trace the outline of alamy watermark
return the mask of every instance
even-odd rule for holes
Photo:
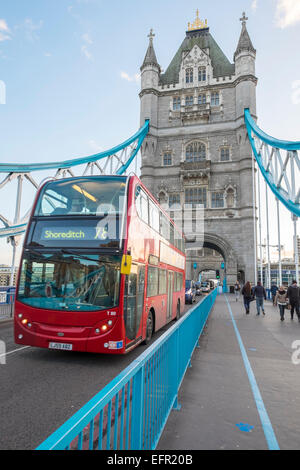
[[[294,349],[296,350],[292,353],[291,360],[294,365],[299,365],[300,363],[300,340],[296,340],[294,341],[293,342],[291,346],[293,350]]]
[[[4,341],[0,340],[0,365],[5,365],[6,363],[6,343]]]
[[[4,81],[2,80],[0,80],[0,104],[6,104],[6,85]]]
[[[173,204],[161,203],[162,212],[151,200],[137,194],[135,200],[135,204],[131,204],[127,210],[124,196],[120,196],[118,204],[103,202],[99,204],[91,198],[74,198],[70,204],[63,202],[53,210],[52,206],[48,208],[48,212],[42,212],[43,215],[54,215],[55,213],[73,215],[83,214],[95,215],[99,217],[96,227],[86,228],[76,226],[72,229],[53,225],[51,229],[45,228],[41,235],[42,241],[61,240],[69,241],[74,240],[99,240],[108,243],[118,240],[124,240],[127,236],[125,219],[128,218],[133,222],[132,226],[137,230],[130,232],[130,238],[134,247],[136,240],[140,240],[141,235],[147,239],[147,231],[139,231],[138,219],[145,223],[161,236],[177,247],[183,249],[182,233],[185,237],[185,251],[203,248],[204,240],[204,204],[187,203],[182,205],[178,203]],[[153,233],[148,232],[149,237],[153,238]],[[175,227],[170,220],[175,221]]]

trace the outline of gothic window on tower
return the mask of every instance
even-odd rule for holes
[[[204,187],[192,188],[185,189],[185,203],[194,205],[199,204],[203,204],[205,208],[206,207],[207,201],[207,189]]]
[[[198,103],[199,105],[204,104],[206,104],[206,96],[205,94],[202,94],[198,95]]]
[[[186,83],[193,83],[193,68],[188,68],[187,67],[185,76],[186,78]]]
[[[230,148],[228,147],[221,147],[220,150],[220,160],[223,161],[229,161],[230,159]]]
[[[220,102],[220,96],[219,92],[215,92],[211,94],[211,106],[219,106]]]
[[[186,162],[195,162],[204,161],[206,158],[206,147],[203,143],[199,142],[193,142],[186,147]]]
[[[169,207],[172,208],[173,206],[177,206],[180,205],[180,194],[170,194],[169,197]]]
[[[173,100],[173,109],[174,111],[179,110],[180,110],[181,106],[181,101],[180,97],[174,97]]]
[[[193,106],[193,96],[186,96],[185,99],[185,106]]]
[[[199,82],[204,81],[206,81],[206,67],[199,67],[198,70],[198,80]]]
[[[171,166],[172,164],[172,155],[170,151],[165,151],[163,154],[163,166]]]
[[[211,196],[211,207],[214,208],[223,208],[224,206],[224,193],[222,192],[213,192]]]

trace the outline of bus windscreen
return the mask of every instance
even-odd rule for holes
[[[66,215],[71,216],[87,216],[120,215],[123,211],[126,182],[126,177],[95,177],[91,178],[80,178],[70,180],[68,179],[56,181],[51,181],[45,185],[39,199],[34,215],[39,217],[42,216],[62,216]]]
[[[73,311],[81,311],[102,310],[118,306],[119,300],[120,268],[121,262],[121,256],[97,255],[93,254],[83,255],[72,253],[60,253],[44,254],[36,252],[30,252],[23,255],[18,293],[18,300],[32,307],[54,310]]]

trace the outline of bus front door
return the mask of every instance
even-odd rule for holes
[[[167,315],[167,321],[171,319],[173,310],[173,275],[174,273],[169,271],[168,274],[168,296]]]
[[[144,304],[144,296],[145,274],[145,267],[134,264],[132,264],[130,274],[126,276],[125,286],[124,307],[124,316],[126,336],[126,342],[125,346],[132,344],[141,336],[141,322]]]

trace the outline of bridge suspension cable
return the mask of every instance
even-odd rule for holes
[[[279,200],[291,213],[294,224],[294,251],[296,274],[296,279],[299,283],[299,259],[297,239],[297,220],[300,215],[300,161],[299,156],[300,142],[293,142],[276,139],[268,135],[259,128],[251,116],[249,109],[245,109],[245,121],[249,139],[255,159],[259,169],[258,177],[261,172],[266,184],[267,237],[268,259],[267,285],[269,288],[271,283],[270,274],[269,231],[268,222],[268,204],[267,187],[269,187],[275,196],[277,207],[278,243],[279,265],[279,282],[282,283],[281,257],[280,227],[279,216]],[[259,216],[260,244],[261,242],[261,223],[260,206],[259,208]],[[262,279],[262,255],[260,251],[261,274]],[[260,201],[260,188],[258,188],[259,199]]]
[[[245,120],[249,138],[254,155],[259,168],[265,180],[274,194],[287,208],[292,213],[299,218],[300,215],[300,161],[298,152],[300,149],[300,142],[292,142],[275,139],[262,131],[256,124],[251,116],[249,109],[245,109]]]
[[[51,170],[55,170],[53,177],[55,179],[75,176],[73,169],[77,166],[82,176],[97,174],[103,175],[107,174],[124,175],[133,162],[137,162],[137,154],[149,130],[149,120],[146,120],[144,125],[131,137],[124,142],[106,151],[92,155],[58,162],[20,164],[0,163],[0,173],[7,174],[0,183],[0,189],[5,187],[14,180],[17,180],[17,191],[15,215],[13,221],[10,220],[2,214],[0,214],[0,221],[3,225],[0,229],[0,237],[10,237],[11,239],[25,232],[30,212],[30,208],[22,217],[20,213],[23,186],[23,182],[29,182],[36,191],[40,185],[32,175],[33,172],[40,172],[47,171],[47,178]]]

